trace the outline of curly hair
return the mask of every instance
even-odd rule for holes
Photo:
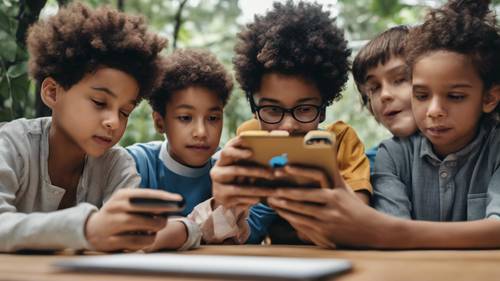
[[[423,24],[411,30],[407,41],[406,56],[409,66],[412,68],[419,59],[424,55],[431,52],[439,50],[446,50],[462,54],[471,58],[475,67],[484,83],[484,88],[488,91],[492,86],[500,84],[500,32],[494,15],[488,8],[490,0],[453,0],[441,8],[431,10]]]
[[[233,87],[232,77],[212,53],[204,50],[185,49],[175,51],[164,59],[162,63],[162,67],[164,71],[161,85],[154,91],[149,100],[153,110],[164,116],[166,104],[175,91],[181,90],[193,86],[200,86],[208,89],[216,93],[224,105],[226,104]]]
[[[153,33],[147,31],[147,26],[142,17],[129,15],[107,7],[92,9],[80,3],[74,3],[63,8],[54,16],[36,23],[28,30],[27,44],[30,56],[29,61],[29,73],[36,80],[40,82],[50,76],[66,90],[80,81],[86,74],[94,72],[100,67],[104,66],[124,71],[136,79],[140,89],[139,98],[149,95],[158,82],[160,74],[160,59],[158,54],[165,46],[167,41]]]
[[[409,27],[402,25],[391,28],[381,33],[371,40],[364,46],[360,50],[353,61],[352,70],[353,77],[357,88],[361,96],[362,105],[368,108],[371,113],[371,108],[368,106],[369,102],[368,96],[364,90],[368,71],[376,67],[380,64],[386,64],[391,58],[398,57],[404,58],[404,48],[409,31]]]
[[[329,12],[322,11],[322,6],[318,4],[300,2],[296,5],[290,0],[283,4],[277,2],[273,4],[274,9],[263,16],[255,16],[254,22],[247,25],[238,35],[238,40],[235,47],[235,56],[233,60],[236,73],[236,78],[249,100],[260,87],[261,80],[264,74],[275,72],[290,75],[299,75],[313,82],[319,90],[325,106],[341,98],[341,93],[348,79],[350,50],[347,46],[343,31],[335,25],[335,18],[331,18]]]

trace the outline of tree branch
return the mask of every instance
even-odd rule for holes
[[[179,7],[175,15],[175,24],[173,38],[173,49],[175,50],[177,47],[177,43],[180,29],[183,22],[182,17],[182,12],[188,0],[182,0],[180,3]]]

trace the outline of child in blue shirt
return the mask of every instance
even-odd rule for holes
[[[141,177],[140,187],[164,190],[182,195],[186,203],[184,210],[178,214],[185,217],[192,212],[194,206],[212,197],[211,181],[209,172],[215,161],[212,157],[218,148],[223,126],[223,109],[230,95],[233,86],[231,77],[220,62],[210,53],[206,51],[185,49],[176,51],[164,59],[163,65],[165,72],[162,84],[153,94],[149,100],[154,112],[152,113],[155,127],[159,133],[165,134],[167,140],[131,145],[127,149],[135,160],[137,169]]]

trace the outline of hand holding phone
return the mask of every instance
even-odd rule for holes
[[[153,216],[162,216],[167,217],[172,214],[177,212],[182,211],[185,206],[185,202],[184,197],[181,201],[173,200],[169,200],[157,198],[141,197],[132,197],[128,199],[132,206],[152,210],[157,209],[161,209],[170,208],[173,210],[169,211],[157,213],[153,211],[138,211],[133,213],[138,213]]]

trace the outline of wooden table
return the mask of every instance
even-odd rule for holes
[[[179,253],[185,255],[199,254],[222,255],[244,255],[296,257],[335,258],[349,259],[353,264],[353,270],[334,279],[341,281],[365,281],[378,280],[417,281],[449,280],[458,281],[465,280],[500,281],[500,250],[462,251],[376,251],[326,250],[310,246],[245,246],[204,246],[196,250]],[[22,255],[0,254],[0,281],[57,281],[61,280],[76,281],[99,281],[104,280],[115,281],[132,281],[177,280],[181,281],[194,280],[217,280],[204,278],[137,275],[119,275],[95,273],[81,273],[61,272],[50,265],[57,260],[77,258],[77,255],[65,253],[54,255],[27,254]]]

